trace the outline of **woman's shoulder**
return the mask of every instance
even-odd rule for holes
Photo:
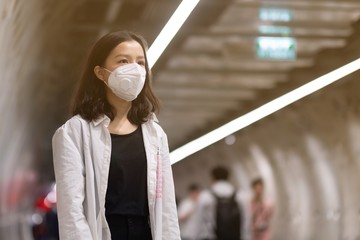
[[[270,199],[266,199],[264,202],[264,206],[267,208],[272,209],[274,206],[274,204],[272,200]]]
[[[160,124],[159,122],[155,122],[154,125],[154,126],[156,129],[159,134],[160,132],[160,135],[166,135],[165,131],[164,130]]]
[[[147,122],[144,123],[144,125],[154,129],[157,133],[158,135],[162,136],[166,136],[166,134],[162,127],[161,126],[158,119],[155,114],[156,113],[151,113],[149,117],[148,118]]]
[[[71,127],[78,126],[86,124],[89,124],[89,122],[81,117],[80,115],[75,115],[73,116],[64,123],[60,128],[65,127]]]
[[[69,119],[61,126],[56,130],[55,134],[70,132],[76,132],[80,131],[83,126],[87,124],[89,124],[89,122],[81,117],[80,115],[75,115]]]

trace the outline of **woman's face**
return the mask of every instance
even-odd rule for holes
[[[141,46],[137,41],[133,40],[131,41],[126,41],[119,44],[112,50],[106,59],[103,67],[110,71],[114,70],[120,66],[131,63],[136,63],[145,68],[145,59],[144,52]],[[108,78],[110,73],[106,71],[105,76],[105,77],[106,82]]]
[[[258,183],[258,185],[257,183],[254,187],[254,192],[257,197],[261,197],[263,193],[264,188],[263,185]]]

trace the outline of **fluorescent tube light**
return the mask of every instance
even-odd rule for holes
[[[200,0],[183,0],[178,7],[169,20],[155,40],[149,49],[147,53],[149,67],[152,68],[162,53],[166,48],[175,35],[181,27]]]
[[[277,111],[302,98],[356,71],[360,69],[360,58],[343,66],[320,77],[315,79],[310,82],[275,99],[244,115],[239,117],[224,125],[186,144],[170,153],[170,157],[172,164],[173,164],[206,147],[245,127]]]

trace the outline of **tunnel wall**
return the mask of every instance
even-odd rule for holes
[[[262,177],[266,183],[266,194],[275,204],[275,214],[272,224],[274,239],[279,240],[336,240],[343,239],[356,240],[360,239],[360,106],[360,73],[359,71],[334,84],[297,102],[234,134],[236,141],[233,145],[227,145],[223,140],[189,157],[173,166],[175,182],[178,198],[184,196],[188,185],[193,182],[200,183],[204,188],[211,184],[209,173],[212,167],[221,164],[229,167],[233,172],[231,180],[241,191],[245,204],[251,197],[250,181],[256,177]],[[352,36],[348,47],[340,51],[332,51],[321,54],[314,68],[294,72],[290,77],[295,81],[305,78],[311,79],[320,75],[359,57],[360,51],[357,45],[360,41],[359,34]]]
[[[54,77],[50,75],[44,77],[45,72],[49,72],[56,56],[54,52],[59,48],[54,43],[53,39],[62,36],[62,27],[71,15],[73,9],[68,6],[79,4],[84,1],[76,1],[66,0],[58,2],[56,10],[50,11],[53,1],[40,0],[24,1],[10,0],[8,1],[0,1],[0,85],[0,110],[1,114],[0,123],[0,151],[1,155],[0,162],[0,239],[32,239],[30,231],[31,219],[39,178],[50,174],[39,171],[38,148],[37,144],[44,141],[37,141],[42,132],[48,129],[41,129],[48,117],[44,109],[40,109],[48,101],[45,97],[50,95],[49,90],[56,85],[52,84]],[[46,79],[46,83],[39,81],[41,74],[41,79]],[[49,137],[48,146],[52,143]],[[42,161],[53,161],[49,158]],[[47,171],[52,172],[48,167]]]
[[[359,83],[358,73],[301,101],[250,127],[235,134],[237,139],[235,145],[227,145],[222,141],[190,157],[174,166],[175,181],[179,196],[183,196],[188,182],[197,181],[205,186],[210,183],[208,172],[212,166],[222,163],[230,166],[234,171],[232,181],[243,190],[244,200],[249,198],[249,181],[260,174],[266,181],[267,193],[276,203],[276,214],[273,224],[275,239],[327,239],[357,239],[359,235],[360,198],[359,194],[360,142]],[[40,84],[35,80],[41,69],[49,66],[55,51],[51,39],[61,36],[59,29],[71,12],[68,6],[73,3],[69,0],[58,2],[56,12],[46,16],[42,9],[50,7],[52,1],[39,0],[25,1],[0,1],[0,69],[1,73],[0,102],[1,117],[0,122],[0,239],[28,239],[29,221],[24,213],[31,210],[30,192],[37,177],[35,166],[33,119],[34,105],[44,101],[41,91],[50,90],[42,86],[51,82],[52,76],[48,76],[49,82]],[[354,37],[352,46],[339,53],[333,53],[320,59],[316,69],[305,73],[301,72],[295,74],[293,79],[307,77],[321,69],[330,70],[339,63],[335,59],[343,61],[360,54],[357,48],[360,38]],[[36,118],[46,120],[46,116]]]
[[[28,191],[30,186],[35,180],[35,174],[32,168],[33,157],[33,153],[31,141],[31,126],[32,92],[31,77],[35,66],[34,62],[38,60],[38,56],[42,42],[40,37],[39,26],[42,20],[42,14],[34,14],[41,8],[40,1],[35,0],[33,1],[0,1],[0,53],[0,68],[1,76],[0,80],[1,84],[0,92],[0,110],[1,114],[0,123],[0,150],[1,154],[0,167],[0,239],[25,239],[29,234],[28,222],[20,212],[24,210],[30,203],[31,199],[27,197]]]

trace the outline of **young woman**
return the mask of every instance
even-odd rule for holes
[[[72,118],[56,131],[53,138],[53,155],[56,180],[60,236],[62,240],[117,240],[134,239],[175,240],[180,239],[172,173],[166,134],[158,124],[154,113],[159,107],[158,101],[151,89],[151,78],[146,56],[146,44],[142,37],[128,31],[121,31],[105,35],[96,43],[91,51],[75,98]]]
[[[252,201],[250,206],[252,223],[251,230],[252,228],[252,240],[268,240],[272,239],[270,226],[271,224],[271,219],[274,211],[274,207],[272,203],[268,200],[264,198],[264,182],[262,178],[257,178],[252,181],[253,197]]]

